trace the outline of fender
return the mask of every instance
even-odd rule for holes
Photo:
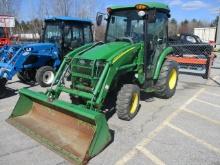
[[[160,55],[158,60],[157,63],[153,78],[155,80],[159,78],[160,71],[163,64],[166,58],[169,54],[173,52],[173,48],[172,47],[168,47],[164,49]]]

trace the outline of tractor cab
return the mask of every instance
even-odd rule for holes
[[[45,25],[43,29],[43,33],[42,40],[41,42],[46,43],[55,43],[58,48],[60,52],[60,55],[63,59],[63,56],[67,54],[69,52],[85,44],[91,43],[93,41],[92,28],[92,23],[90,20],[74,18],[70,17],[52,17],[45,20]]]
[[[169,13],[170,11],[167,5],[162,4],[158,3],[158,7],[152,8],[151,9],[151,5],[155,5],[155,3],[149,3],[145,4],[139,4],[135,6],[131,6],[123,7],[125,6],[117,7],[111,7],[107,9],[108,13],[105,17],[105,19],[107,22],[107,27],[106,31],[105,42],[125,41],[133,43],[137,43],[147,41],[152,41],[156,42],[160,44],[165,42],[167,39],[168,22],[168,18],[170,17]],[[97,25],[101,25],[103,19],[104,13],[97,13]]]
[[[144,50],[144,64],[145,76],[152,79],[156,66],[156,62],[159,57],[161,52],[167,47],[168,33],[168,19],[170,16],[170,10],[168,6],[164,4],[160,3],[154,3],[149,2],[149,3],[138,4],[135,6],[115,6],[107,8],[107,15],[102,13],[97,13],[97,25],[101,25],[104,17],[107,22],[107,26],[105,36],[105,43],[118,42],[127,42],[131,44],[141,44]]]

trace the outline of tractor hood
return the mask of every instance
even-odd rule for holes
[[[16,48],[27,48],[36,49],[43,48],[54,47],[57,45],[50,43],[28,43],[24,44],[17,44],[8,46],[8,45],[4,47],[7,48],[11,48],[9,47]]]
[[[30,53],[38,54],[43,55],[43,54],[46,55],[46,54],[48,55],[52,55],[53,53],[53,57],[58,57],[59,51],[56,45],[52,43],[34,43],[32,44],[27,44],[23,45],[23,49],[25,49],[25,51],[30,51]]]
[[[0,56],[2,56],[6,53],[12,53],[14,55],[19,52],[23,52],[23,51],[27,53],[34,53],[35,55],[37,54],[41,54],[45,55],[48,54],[48,55],[52,54],[56,56],[59,54],[58,49],[56,45],[51,43],[32,43],[28,44],[18,44],[7,46],[9,45],[4,46],[0,51]]]
[[[33,43],[29,44],[23,44],[20,46],[27,49],[30,48],[30,50],[36,52],[34,51],[44,50],[48,49],[48,50],[52,48],[56,47],[56,45],[51,43]]]
[[[88,60],[106,60],[110,58],[115,54],[131,44],[127,42],[110,42],[112,43],[108,43],[96,46],[93,48],[80,55],[75,57],[76,58]]]

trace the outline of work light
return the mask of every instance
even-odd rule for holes
[[[147,8],[147,6],[142,4],[138,4],[135,6],[137,10],[146,10]]]

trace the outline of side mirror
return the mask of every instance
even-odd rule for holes
[[[156,10],[149,10],[148,13],[148,22],[151,23],[155,23],[156,21]]]
[[[40,37],[39,42],[43,42],[46,29],[46,25],[43,25],[41,28]]]
[[[96,20],[97,27],[98,25],[99,27],[102,23],[103,18],[103,14],[101,13],[97,13]]]

